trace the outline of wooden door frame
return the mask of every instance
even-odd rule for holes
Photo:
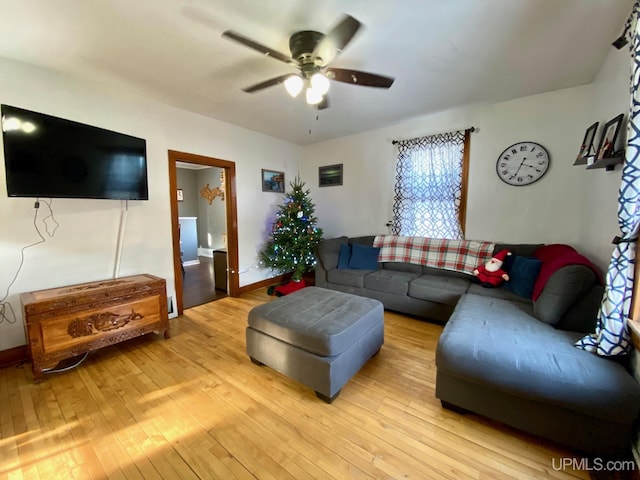
[[[183,314],[183,283],[180,252],[177,191],[176,162],[180,161],[225,169],[225,194],[227,241],[228,291],[229,296],[239,296],[238,249],[237,210],[236,187],[236,171],[234,162],[190,153],[169,150],[168,155],[170,202],[173,248],[174,274],[176,294],[176,305],[178,316]]]

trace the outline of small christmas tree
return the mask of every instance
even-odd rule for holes
[[[314,215],[314,206],[309,196],[310,191],[303,189],[305,183],[297,177],[290,185],[292,192],[285,194],[284,204],[280,207],[273,225],[271,238],[259,255],[264,264],[281,273],[293,272],[292,280],[297,281],[301,280],[304,273],[312,268],[316,263],[315,248],[322,238],[322,230],[315,226],[317,220]]]

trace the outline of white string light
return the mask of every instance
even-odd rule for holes
[[[262,267],[264,264],[263,260],[251,265],[251,266],[244,270],[236,271],[228,268],[225,270],[229,273],[233,274],[237,273],[238,274],[244,274],[249,272],[255,270],[262,268],[268,268],[266,267]]]
[[[243,274],[261,268],[261,265],[265,265],[263,261],[259,261],[251,266],[244,270],[237,271],[227,268],[227,272],[234,274],[236,273],[239,274]]]

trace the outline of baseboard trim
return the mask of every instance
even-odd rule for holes
[[[24,345],[1,351],[0,352],[0,368],[2,368],[17,364],[28,360],[27,346]]]
[[[283,282],[286,276],[287,275],[280,275],[275,277],[267,279],[254,283],[243,286],[238,289],[238,295],[241,295],[247,293],[276,284],[279,284]]]

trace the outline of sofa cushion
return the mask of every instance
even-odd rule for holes
[[[373,246],[373,244],[375,237],[374,235],[371,235],[367,236],[353,237],[348,240],[351,245],[356,244],[368,246]]]
[[[422,274],[429,275],[433,275],[454,277],[463,279],[470,280],[472,276],[472,272],[465,273],[463,272],[451,270],[447,270],[439,268],[424,266],[422,266]]]
[[[381,262],[382,268],[391,270],[409,272],[421,274],[423,268],[421,265],[401,262]]]
[[[480,284],[473,283],[468,287],[467,293],[479,295],[492,298],[501,299],[526,304],[532,304],[531,300],[517,295],[502,288],[489,288],[481,286]]]
[[[345,236],[335,238],[322,240],[318,245],[318,257],[324,269],[328,271],[337,268],[340,249],[340,245],[348,243],[348,238]]]
[[[369,289],[399,295],[407,295],[409,288],[409,282],[417,278],[418,274],[416,273],[404,272],[382,269],[371,273],[364,278],[364,286]]]
[[[542,262],[536,258],[519,256],[515,256],[511,265],[509,272],[509,280],[505,282],[501,285],[504,289],[522,297],[530,299],[533,291],[534,285],[540,270]]]
[[[518,244],[496,243],[493,254],[495,254],[504,249],[509,250],[513,255],[529,257],[533,256],[534,251],[539,248],[544,246],[544,244]]]
[[[375,247],[371,247],[359,244],[351,244],[351,257],[349,261],[349,268],[354,269],[374,270],[379,267],[377,259],[381,248]]]
[[[538,298],[534,303],[534,315],[543,322],[554,326],[558,324],[566,311],[588,292],[596,284],[597,280],[596,276],[592,269],[583,265],[568,265],[557,270],[550,276],[545,285],[544,289]]]
[[[334,269],[327,272],[327,281],[330,283],[338,284],[346,286],[364,288],[364,279],[366,275],[372,273],[372,270],[352,269],[341,269],[343,270]]]
[[[467,290],[470,284],[470,280],[451,276],[441,275],[423,275],[410,282],[408,293],[410,297],[442,303],[449,305],[455,305],[459,299]]]
[[[347,244],[341,244],[340,247],[337,268],[340,269],[345,269],[349,268],[349,264],[351,257],[351,245]]]
[[[573,344],[582,334],[558,330],[533,318],[533,307],[525,304],[467,294],[462,297],[439,339],[436,356],[437,368],[452,376],[493,389],[535,401],[550,404],[602,419],[625,423],[631,422],[637,413],[640,400],[640,386],[621,364],[576,348]]]

